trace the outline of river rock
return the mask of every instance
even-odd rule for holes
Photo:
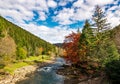
[[[34,72],[35,70],[36,72],[37,66],[35,66],[29,65],[31,66],[26,66],[18,69],[14,71],[14,74],[12,75],[7,75],[4,79],[0,80],[0,84],[15,84],[15,82],[25,79],[26,79],[26,75]]]

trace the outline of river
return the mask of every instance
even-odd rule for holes
[[[65,60],[62,58],[56,58],[56,59],[55,63],[47,65],[47,66],[37,69],[37,70],[34,74],[30,75],[27,76],[30,78],[16,83],[17,84],[64,84],[65,77],[61,75],[56,74],[56,73],[59,68],[63,68],[64,67],[60,67],[64,64],[65,64]]]

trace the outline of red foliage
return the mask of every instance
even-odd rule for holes
[[[65,59],[66,57],[67,61],[69,61],[73,63],[77,63],[79,60],[79,46],[78,48],[79,45],[80,33],[76,33],[72,32],[71,34],[65,37],[64,45],[63,46],[66,52],[65,55]]]

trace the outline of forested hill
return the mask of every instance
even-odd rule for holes
[[[115,44],[116,44],[120,54],[120,25],[117,26],[112,30],[113,34],[112,36],[114,40]]]
[[[55,43],[54,45],[58,47],[61,47],[62,48],[63,43]]]
[[[25,54],[26,52],[28,57],[29,56],[38,55],[42,53],[43,54],[48,54],[53,51],[54,51],[55,47],[55,46],[41,39],[25,30],[12,23],[8,21],[2,17],[0,15],[0,54],[1,56],[5,55],[9,55],[10,53],[8,53],[9,50],[8,51],[9,47],[11,47],[10,49],[14,48],[12,49],[16,49],[12,51],[13,50],[11,50],[11,54],[12,53],[17,52],[14,54],[17,54],[18,57],[22,52],[22,50]]]

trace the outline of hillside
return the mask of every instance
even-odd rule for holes
[[[0,15],[0,52],[4,51],[4,53],[0,53],[0,57],[10,55],[8,54],[10,53],[6,54],[9,50],[13,48],[14,49],[12,54],[14,53],[15,56],[21,56],[21,55],[26,54],[28,56],[30,56],[42,54],[50,54],[50,52],[54,51],[55,47],[55,46],[41,39],[36,36],[35,36],[27,31],[8,21],[2,17]],[[18,57],[14,57],[16,58]],[[21,58],[23,57],[19,57]]]
[[[119,51],[120,54],[120,25],[117,26],[112,30],[113,34],[112,36],[117,47]]]
[[[55,43],[54,45],[58,47],[62,48],[63,44],[64,43]]]

